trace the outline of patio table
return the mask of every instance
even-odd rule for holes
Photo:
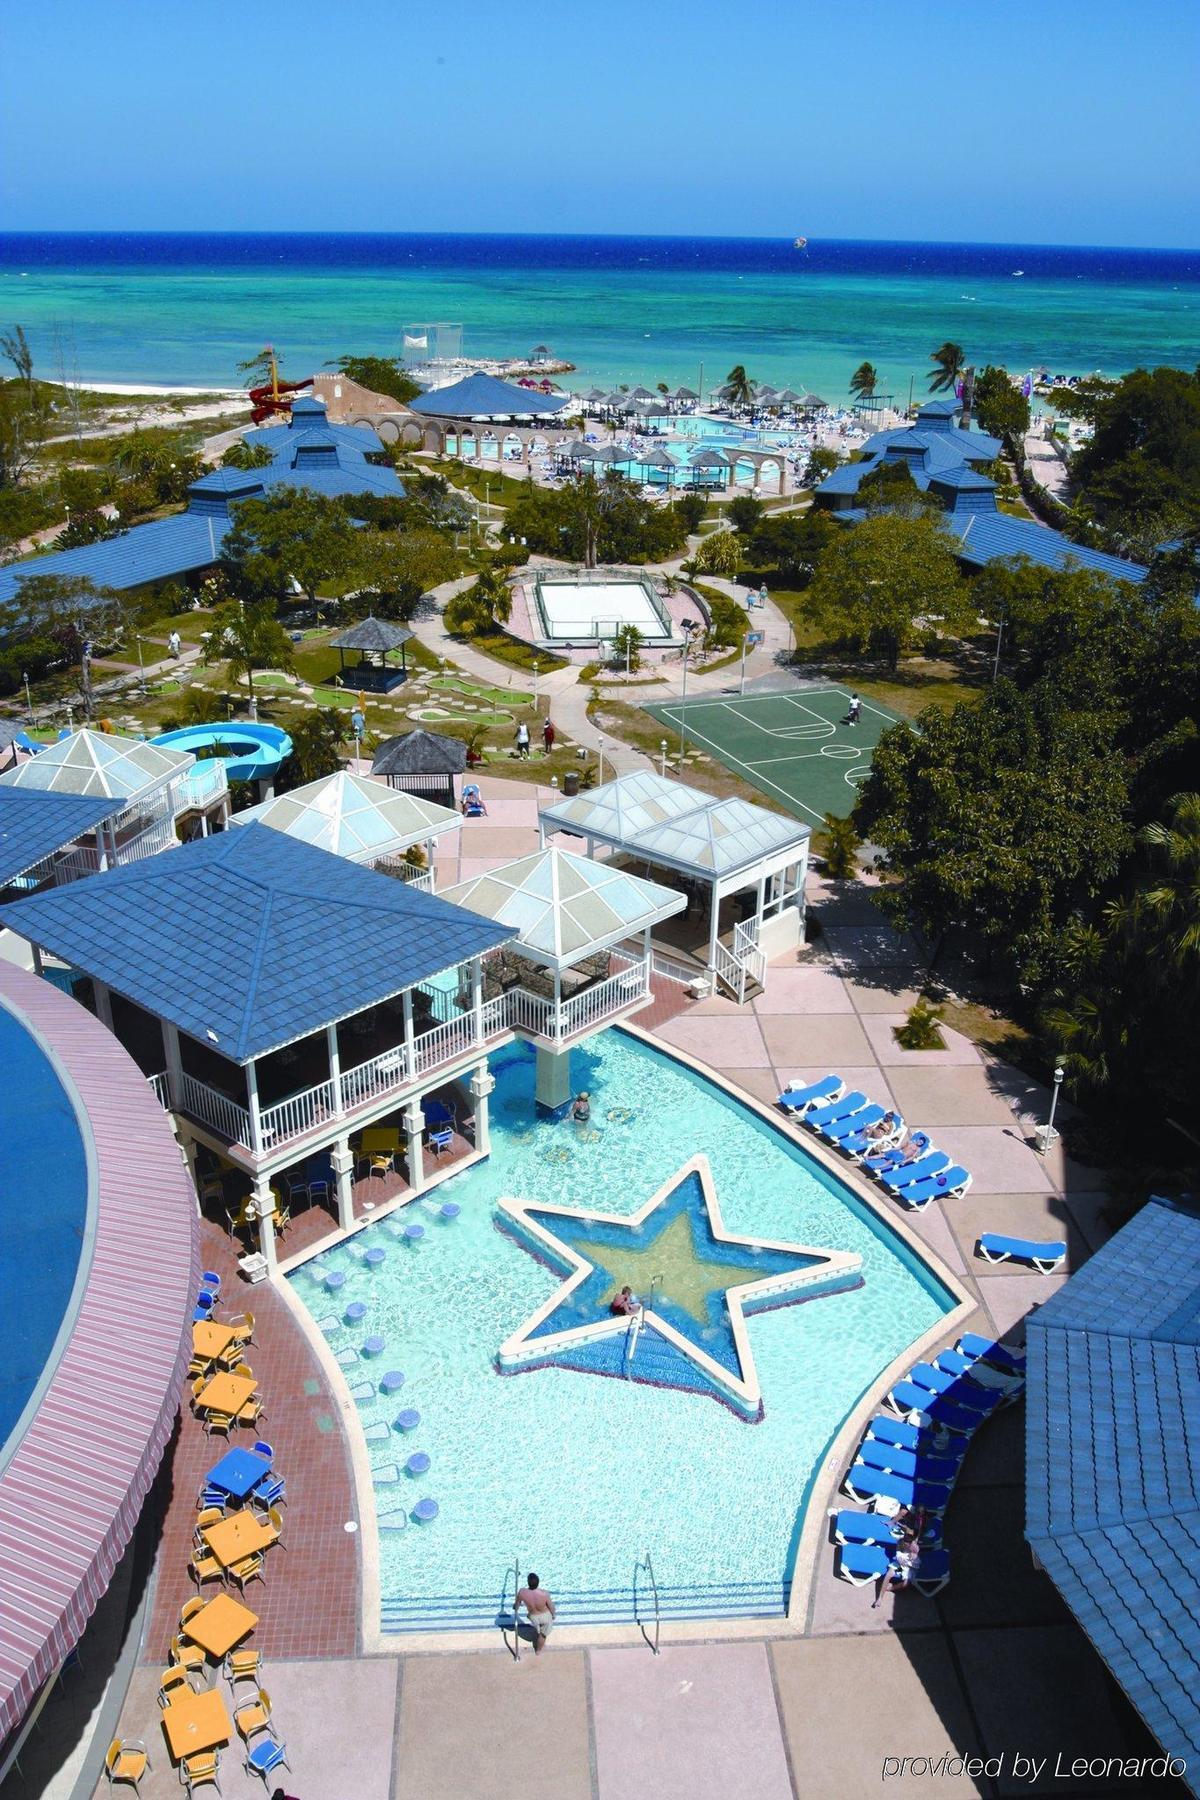
[[[193,1348],[196,1355],[212,1361],[224,1354],[236,1338],[236,1327],[206,1321],[193,1323]]]
[[[275,1532],[273,1527],[246,1509],[205,1529],[202,1534],[206,1543],[223,1566],[227,1567],[256,1552],[262,1551],[275,1541]]]
[[[214,1376],[200,1394],[196,1403],[200,1409],[235,1414],[257,1389],[257,1382],[252,1378],[248,1379],[234,1371]]]
[[[221,1489],[235,1499],[245,1499],[270,1471],[270,1462],[262,1456],[241,1448],[232,1448],[210,1470],[205,1478],[206,1484]]]
[[[227,1593],[218,1595],[192,1617],[181,1629],[183,1635],[195,1643],[214,1659],[220,1660],[258,1625],[258,1616]]]
[[[230,1743],[233,1731],[232,1721],[220,1692],[214,1688],[199,1692],[186,1693],[166,1707],[161,1718],[171,1757],[177,1762],[185,1757]]]
[[[361,1134],[361,1147],[363,1152],[379,1154],[397,1150],[400,1146],[400,1135],[395,1128],[376,1128],[364,1128]]]

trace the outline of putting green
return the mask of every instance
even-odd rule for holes
[[[439,675],[429,676],[428,683],[429,689],[458,694],[464,698],[482,701],[493,705],[522,707],[532,704],[532,693],[474,682],[462,676]]]
[[[421,707],[410,712],[409,716],[413,719],[433,726],[455,724],[490,728],[494,726],[513,726],[515,722],[512,714],[507,712],[458,712],[442,707]]]
[[[682,736],[687,747],[704,751],[806,822],[819,824],[827,812],[843,818],[852,810],[860,783],[870,774],[873,750],[884,731],[899,722],[898,715],[864,698],[857,725],[847,723],[851,691],[837,686],[760,694],[647,705],[642,709],[660,722],[673,749]]]

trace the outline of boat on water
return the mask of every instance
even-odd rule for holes
[[[1012,272],[1013,278],[1018,278],[1024,276],[1025,272],[1023,269],[1017,269]]]
[[[798,250],[806,249],[808,241],[806,237],[795,237],[792,247]]]

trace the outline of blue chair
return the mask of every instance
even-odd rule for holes
[[[427,1141],[429,1148],[440,1155],[445,1153],[452,1147],[453,1139],[453,1131],[449,1128],[440,1128],[428,1132]]]
[[[219,1295],[222,1283],[221,1275],[217,1271],[206,1270],[201,1273],[201,1289],[211,1290],[215,1296]]]
[[[916,1451],[920,1445],[922,1433],[921,1427],[885,1414],[875,1416],[868,1426],[868,1440],[872,1438],[884,1444]]]
[[[1067,1246],[1065,1241],[1058,1240],[1044,1241],[1028,1240],[995,1233],[983,1233],[978,1240],[977,1253],[990,1263],[999,1263],[1010,1259],[1027,1262],[1041,1273],[1050,1273],[1060,1267],[1066,1256]]]
[[[902,1380],[894,1386],[884,1404],[892,1406],[900,1417],[913,1410],[919,1411],[933,1423],[944,1425],[949,1431],[969,1437],[987,1415],[986,1410],[960,1405],[955,1401],[936,1395],[912,1382]]]
[[[891,1552],[879,1544],[866,1545],[847,1544],[839,1546],[836,1572],[838,1577],[857,1587],[864,1587],[887,1577],[891,1571]]]
[[[227,1507],[230,1497],[226,1490],[213,1486],[204,1485],[201,1490],[197,1502],[197,1507],[201,1510],[212,1507],[219,1507],[223,1510]]]
[[[956,1348],[964,1356],[989,1363],[1006,1372],[1024,1374],[1026,1366],[1026,1358],[1023,1352],[1011,1349],[1003,1344],[975,1332],[965,1332],[960,1336]]]
[[[894,1190],[896,1197],[912,1210],[921,1211],[933,1201],[949,1197],[962,1197],[972,1185],[972,1175],[960,1166],[955,1165],[941,1171],[929,1178],[910,1185],[898,1187]]]
[[[951,1159],[945,1152],[932,1151],[917,1160],[879,1173],[879,1181],[892,1192],[921,1182],[950,1166]]]
[[[265,1441],[257,1440],[252,1447],[252,1453],[263,1457],[269,1462],[273,1462],[274,1458],[273,1447]]]
[[[286,1756],[286,1745],[279,1743],[268,1733],[247,1747],[245,1766],[246,1772],[261,1775],[266,1786],[268,1776],[279,1767],[290,1769]]]
[[[867,1439],[860,1445],[857,1455],[860,1462],[871,1468],[888,1471],[915,1480],[931,1481],[941,1485],[951,1486],[958,1472],[960,1460],[938,1457],[929,1452],[915,1452],[901,1447],[885,1445],[874,1439]]]
[[[880,1174],[885,1170],[894,1170],[906,1166],[913,1166],[917,1158],[909,1153],[916,1151],[922,1156],[930,1150],[931,1142],[928,1133],[917,1131],[910,1134],[906,1142],[879,1152],[865,1155],[862,1159],[862,1167],[872,1174]]]
[[[839,1119],[845,1118],[869,1105],[868,1096],[859,1090],[844,1094],[837,1100],[811,1110],[804,1115],[804,1122],[818,1130]]]
[[[254,1488],[254,1499],[264,1505],[273,1506],[286,1503],[286,1485],[283,1477],[271,1473],[265,1476]]]
[[[839,1545],[894,1545],[898,1538],[895,1521],[878,1512],[843,1509],[833,1515],[833,1531],[835,1542]]]
[[[947,1584],[950,1578],[950,1566],[949,1551],[941,1546],[921,1547],[916,1565],[911,1574],[911,1584],[927,1597],[931,1597]]]
[[[211,1289],[200,1288],[196,1298],[197,1309],[202,1311],[207,1316],[211,1313],[216,1301],[216,1296]]]
[[[876,1103],[868,1106],[844,1118],[835,1120],[823,1127],[818,1127],[821,1135],[834,1142],[839,1142],[845,1139],[852,1139],[866,1132],[867,1128],[877,1123],[885,1117],[886,1109]]]
[[[943,1513],[950,1499],[950,1488],[898,1475],[889,1471],[875,1469],[856,1461],[843,1480],[843,1489],[851,1498],[861,1501],[888,1498],[908,1507],[918,1506],[935,1513]]]
[[[845,1091],[845,1083],[842,1078],[831,1073],[814,1083],[804,1086],[792,1086],[779,1095],[777,1104],[788,1113],[803,1113],[811,1107],[836,1101]]]

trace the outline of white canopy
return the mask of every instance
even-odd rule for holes
[[[799,858],[810,833],[801,822],[739,799],[722,799],[644,770],[619,778],[589,792],[559,802],[539,814],[543,835],[564,830],[636,853],[711,881],[747,869],[793,848]]]
[[[340,771],[233,815],[235,825],[258,822],[349,860],[368,863],[403,851],[462,825],[459,813],[371,778]]]
[[[81,729],[51,744],[0,777],[0,782],[13,786],[47,791],[130,800],[188,773],[197,759],[190,753],[110,733]]]

